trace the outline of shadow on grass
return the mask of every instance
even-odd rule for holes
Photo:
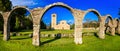
[[[110,33],[104,33],[107,35],[112,36]]]
[[[95,36],[98,38],[99,37],[96,32],[92,32],[94,33],[94,37]]]
[[[57,33],[59,34],[56,34],[54,39],[49,40],[42,42],[41,41],[41,46],[48,43],[52,42],[61,38],[61,33]]]
[[[32,37],[21,37],[17,38],[16,36],[16,38],[12,38],[9,40],[19,40],[28,39]]]
[[[93,36],[98,37],[97,32],[86,32],[82,33],[83,35],[81,36]]]
[[[3,37],[3,34],[0,34],[0,37]]]
[[[4,37],[2,36],[0,36],[0,37]]]
[[[119,36],[120,36],[120,34],[116,33],[115,34]]]
[[[56,31],[53,29],[41,29],[41,31]]]

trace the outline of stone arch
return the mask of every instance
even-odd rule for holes
[[[106,21],[107,19],[110,19],[108,20],[109,22],[112,23],[113,18],[112,17],[111,15],[108,14],[108,15],[105,16],[106,17],[104,21],[105,21],[105,25],[104,25],[105,26],[105,33],[106,33],[110,31],[109,29],[111,27],[108,25],[109,23],[106,23]],[[107,25],[106,25],[107,24]]]
[[[106,15],[106,19],[104,20],[110,19],[111,22],[113,19],[111,15]]]
[[[73,13],[73,9],[70,6],[66,5],[67,4],[61,3],[61,2],[54,3],[46,6],[46,7],[43,8],[43,9],[41,8],[42,9],[40,15],[38,16],[39,17],[39,23],[38,23],[39,25],[38,26],[36,26],[36,28],[33,29],[37,29],[37,30],[36,30],[38,33],[37,33],[33,35],[33,45],[39,46],[40,45],[40,40],[39,39],[41,39],[39,38],[39,34],[38,34],[40,32],[40,26],[39,26],[40,25],[40,22],[43,16],[50,9],[54,7],[59,6],[67,9],[70,10]],[[37,31],[38,29],[37,29],[38,27],[39,26],[39,31]],[[73,15],[74,16],[74,15]],[[74,18],[75,19],[75,18]]]
[[[100,20],[101,15],[97,10],[93,9],[89,9],[86,11],[85,12],[84,18],[86,14],[90,12],[92,12],[96,15],[97,15],[99,22],[101,19]]]
[[[113,20],[111,15],[106,15],[106,19],[109,18],[111,20]]]
[[[114,19],[117,21],[117,25],[118,24],[120,20],[117,18]]]
[[[117,24],[116,30],[117,34],[120,34],[120,20],[116,18]]]
[[[92,12],[97,16],[98,19],[99,29],[101,25],[100,23],[101,19],[101,15],[97,10],[93,9],[87,9],[89,10],[85,11],[85,13],[83,17],[84,18],[86,14],[89,14],[87,13]],[[102,39],[99,32],[100,32],[100,28],[99,31],[97,35],[98,36],[100,36],[98,37]]]
[[[59,6],[67,9],[71,11],[72,14],[73,12],[73,8],[69,6],[68,5],[61,2],[56,2],[58,3],[55,3],[48,5],[45,7],[44,8],[42,15],[42,16],[46,13],[45,12],[54,7]],[[42,17],[40,19],[41,20]]]
[[[9,40],[10,38],[10,22],[12,15],[14,12],[15,11],[18,9],[23,9],[27,10],[30,14],[32,18],[33,19],[32,15],[29,9],[29,8],[22,6],[15,6],[10,12],[6,12],[8,13],[7,16],[6,22],[7,26],[4,26],[7,28],[5,32],[4,33],[6,32],[6,35],[4,35],[4,39],[6,36],[7,39],[5,40]],[[33,20],[32,21],[33,23]]]
[[[23,9],[27,10],[30,14],[33,20],[33,18],[32,14],[30,10],[30,9],[24,6],[17,6],[13,7],[13,9],[9,12],[8,16],[9,16],[8,18],[9,20],[11,16],[9,15],[12,15],[12,11],[13,12],[18,9]]]
[[[106,15],[106,17],[105,22],[108,18],[111,24],[112,24],[113,19],[111,15]]]

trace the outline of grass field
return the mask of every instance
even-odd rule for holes
[[[4,35],[0,34],[0,51],[120,51],[120,36],[118,35],[114,36],[106,35],[106,38],[104,40],[97,38],[99,37],[93,36],[83,36],[83,44],[79,45],[74,44],[74,38],[62,38],[58,39],[50,38],[41,38],[42,45],[38,47],[32,45],[32,38],[30,38],[27,36],[12,36],[10,40],[8,41],[4,41],[2,40],[3,36]]]
[[[56,34],[60,33],[65,34],[73,34],[74,32],[73,28],[72,30],[48,30],[42,29],[41,32],[41,34]],[[23,34],[31,34],[33,30],[21,30],[23,31],[19,31],[18,33]],[[91,30],[83,29],[83,32],[96,32],[96,30]]]
[[[50,38],[41,38],[42,45],[40,47],[36,47],[32,45],[32,39],[27,36],[17,36],[11,37],[11,40],[7,41],[3,41],[2,38],[2,34],[0,37],[0,51],[120,51],[120,36],[116,35],[117,36],[112,36],[106,35],[106,39],[103,40],[98,38],[95,36],[83,36],[83,44],[79,45],[75,45],[73,41],[73,38],[62,38],[58,39]]]

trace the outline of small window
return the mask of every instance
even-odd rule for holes
[[[64,24],[64,22],[61,23]]]
[[[52,16],[55,17],[55,15]]]

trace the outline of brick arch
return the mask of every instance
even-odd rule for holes
[[[70,10],[72,14],[73,12],[73,8],[69,6],[68,5],[61,2],[56,2],[58,3],[55,3],[48,5],[44,7],[42,17],[39,19],[41,20],[44,14],[50,9],[57,6],[65,8],[69,10],[69,12]]]

